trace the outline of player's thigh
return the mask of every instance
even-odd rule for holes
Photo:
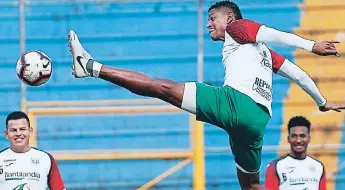
[[[229,89],[226,87],[215,87],[202,83],[196,83],[196,116],[197,120],[209,123],[217,126],[222,128],[227,131],[230,127],[234,125],[234,121],[237,121],[236,116],[237,116],[236,112],[236,108],[229,94]]]
[[[233,154],[238,168],[242,171],[246,173],[255,173],[260,170],[261,162],[262,148],[265,131],[268,122],[270,118],[270,116],[266,110],[260,106],[255,103],[251,107],[246,114],[240,112],[245,112],[245,109],[239,110],[238,112],[240,115],[239,124],[235,127],[231,128],[229,133],[230,137],[230,142]],[[242,107],[245,108],[245,106]]]
[[[250,139],[246,136],[244,135],[236,137],[237,134],[232,133],[231,137],[230,138],[230,143],[233,155],[234,155],[235,161],[237,168],[241,170],[242,172],[250,174],[256,173],[260,170],[261,162],[262,148],[263,140],[264,139],[259,137],[257,140]]]

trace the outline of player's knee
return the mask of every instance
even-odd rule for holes
[[[155,97],[161,99],[174,105],[178,107],[181,107],[183,96],[184,84],[182,83],[177,83],[173,81],[165,79],[153,79],[151,83],[150,88],[148,91],[150,92],[149,96]]]
[[[178,83],[175,82],[170,80],[156,78],[154,79],[153,79],[151,83],[151,87],[150,91],[152,92],[154,96],[159,98],[162,97],[166,97],[171,96],[175,92],[178,87]]]
[[[237,173],[240,184],[242,189],[247,190],[256,190],[261,188],[260,183],[260,179],[259,172],[252,173],[246,172],[237,165]]]

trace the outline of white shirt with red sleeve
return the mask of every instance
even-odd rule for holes
[[[272,114],[271,104],[273,99],[272,90],[272,73],[277,72],[285,60],[285,58],[272,51],[262,42],[256,42],[256,36],[261,25],[245,19],[241,19],[231,23],[228,26],[225,35],[225,40],[222,52],[223,59],[223,63],[225,70],[225,80],[224,85],[229,86],[252,98],[256,102],[265,106],[269,111],[271,116]]]
[[[29,152],[21,153],[17,153],[13,151],[9,148],[8,148],[0,152],[0,184],[1,190],[16,190],[25,189],[38,190],[46,190],[47,186],[51,190],[64,190],[65,188],[64,184],[57,165],[55,159],[50,154],[40,150],[34,148],[30,148]]]
[[[283,32],[276,30],[246,19],[241,19],[228,24],[225,34],[225,40],[222,51],[223,63],[225,70],[225,86],[230,86],[252,98],[256,102],[265,106],[269,111],[272,117],[272,111],[271,106],[273,97],[272,90],[272,72],[276,73],[294,81],[307,93],[312,97],[318,106],[322,106],[326,103],[326,99],[320,93],[316,85],[308,75],[300,68],[282,56],[271,50],[266,46],[266,42],[274,42],[296,47],[302,48],[311,52],[315,42],[307,40],[293,34]]]
[[[303,189],[314,190],[326,190],[326,173],[323,164],[319,161],[309,156],[304,159],[296,159],[290,156],[291,155],[286,155],[275,160],[270,163],[267,168],[266,171],[265,187],[271,190],[299,190]]]

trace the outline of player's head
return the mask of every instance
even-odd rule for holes
[[[225,31],[228,24],[236,20],[241,19],[242,19],[242,15],[238,5],[231,1],[219,1],[209,7],[208,12],[208,20],[207,27],[212,40],[216,41],[223,40],[224,42],[225,36]]]
[[[301,116],[296,116],[292,118],[291,118],[288,124],[288,143],[289,141],[291,147],[291,151],[296,154],[306,153],[307,147],[310,141],[310,122],[305,117]]]
[[[4,133],[6,137],[9,141],[12,149],[19,152],[23,151],[27,151],[29,147],[29,139],[32,133],[32,129],[30,126],[30,122],[28,117],[24,112],[18,111],[16,111],[9,114],[6,119],[6,129]]]

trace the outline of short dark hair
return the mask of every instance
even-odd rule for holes
[[[222,7],[230,9],[233,13],[234,13],[235,17],[236,20],[241,19],[243,19],[242,14],[237,4],[231,1],[227,0],[223,1],[219,1],[212,5],[210,7],[208,10],[209,13],[212,9],[215,9],[222,8]]]
[[[27,114],[21,111],[15,111],[11,113],[6,117],[6,130],[8,127],[8,122],[11,120],[26,119],[30,127],[30,122],[28,117]]]
[[[288,133],[290,133],[290,129],[293,127],[298,126],[303,126],[307,127],[308,131],[309,134],[310,130],[310,125],[311,125],[310,121],[303,116],[294,116],[296,117],[292,117],[289,121],[288,126]]]

